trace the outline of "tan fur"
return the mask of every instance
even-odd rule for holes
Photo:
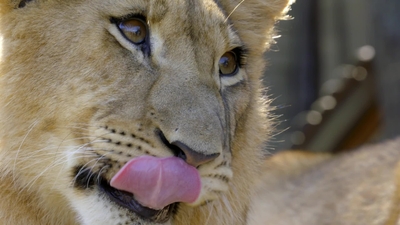
[[[162,143],[156,131],[161,130],[169,141],[180,141],[204,154],[220,153],[219,158],[198,167],[203,184],[200,198],[193,205],[181,204],[176,215],[164,224],[183,225],[223,224],[227,225],[244,224],[251,194],[262,164],[262,146],[272,130],[267,114],[269,109],[262,96],[261,74],[264,66],[263,53],[272,41],[274,23],[285,15],[289,0],[188,0],[34,0],[26,3],[26,7],[18,8],[19,0],[0,0],[0,34],[2,39],[0,65],[0,224],[20,225],[107,224],[154,224],[139,218],[131,212],[112,203],[95,188],[81,190],[76,188],[76,167],[84,166],[109,180],[130,158],[146,154],[162,157],[174,154]],[[146,58],[140,49],[123,38],[109,18],[126,16],[143,13],[150,25],[151,57]],[[247,63],[234,78],[220,78],[216,66],[220,56],[238,45],[243,45],[248,51]]]
[[[293,152],[286,152],[277,154],[267,161],[265,165],[265,172],[258,186],[258,190],[252,200],[252,204],[248,218],[248,225],[377,225],[395,225],[400,224],[399,216],[400,196],[400,139],[381,144],[367,146],[354,151],[333,156],[324,154]]]

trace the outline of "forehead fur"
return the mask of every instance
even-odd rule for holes
[[[115,0],[111,1],[101,0],[31,0],[26,4],[33,4],[33,2],[39,5],[44,5],[54,3],[53,5],[67,6],[74,5],[86,4],[90,5],[94,8],[102,8],[103,12],[106,12],[115,16],[119,15],[124,16],[133,12],[148,14],[150,22],[154,22],[158,21],[164,17],[167,11],[182,16],[182,12],[186,12],[187,19],[181,18],[190,26],[197,26],[202,27],[206,22],[215,26],[222,25],[226,21],[224,17],[229,16],[229,20],[233,21],[233,23],[237,30],[241,30],[242,35],[246,31],[250,31],[257,34],[258,38],[250,38],[254,41],[269,42],[271,37],[273,24],[279,19],[285,18],[286,13],[290,5],[295,0],[206,0],[202,1],[192,0],[175,0],[171,1],[163,0]],[[13,9],[17,8],[21,0],[0,0],[0,13],[6,13]],[[199,15],[200,11],[204,17],[193,20],[191,15]],[[216,4],[219,6],[220,12],[217,11]],[[248,33],[245,38],[252,35]],[[254,42],[254,46],[260,43]],[[169,5],[174,5],[174,7],[169,7]]]
[[[289,0],[161,0],[36,0],[29,1],[24,9],[16,9],[20,1],[0,0],[1,19],[0,24],[0,34],[18,34],[17,26],[24,33],[27,28],[33,32],[37,30],[44,30],[46,26],[58,26],[61,34],[75,32],[78,38],[82,31],[76,30],[72,31],[70,24],[80,21],[86,24],[97,24],[90,28],[93,40],[100,37],[105,27],[109,25],[109,19],[113,17],[125,17],[131,15],[140,14],[145,16],[150,24],[153,34],[159,33],[163,38],[167,37],[164,46],[182,51],[192,51],[198,54],[197,59],[205,59],[209,55],[214,57],[243,44],[249,51],[249,56],[260,56],[269,45],[274,34],[273,26],[277,19],[283,18],[288,8]],[[55,24],[56,17],[65,18],[63,24]],[[33,47],[38,47],[41,40],[35,40]],[[68,41],[59,39],[55,41],[54,45],[60,45],[60,41]],[[43,19],[43,23],[33,23],[29,21],[38,21]],[[8,13],[10,15],[7,21]]]

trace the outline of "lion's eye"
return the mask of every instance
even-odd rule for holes
[[[142,44],[146,39],[148,31],[147,32],[147,27],[146,23],[142,20],[138,18],[130,18],[132,19],[125,20],[118,23],[118,27],[125,37],[130,41],[135,44]]]
[[[223,76],[231,76],[236,74],[238,70],[238,65],[237,58],[236,54],[232,51],[229,51],[222,55],[222,56],[219,61],[219,67],[220,75]]]

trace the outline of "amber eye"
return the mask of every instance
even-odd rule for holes
[[[231,76],[236,74],[238,70],[237,60],[237,56],[236,55],[233,51],[229,51],[222,55],[222,56],[219,61],[219,67],[220,75],[227,76]]]
[[[143,43],[146,39],[147,35],[147,27],[146,23],[142,20],[138,18],[133,18],[127,20],[121,21],[118,25],[119,28],[125,37],[133,43],[135,44],[139,44]]]

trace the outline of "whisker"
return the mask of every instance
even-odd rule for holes
[[[107,157],[106,156],[107,154],[111,154],[109,153],[106,154],[103,154],[99,157],[98,158],[96,162],[92,167],[93,168],[96,166],[99,161]],[[101,170],[100,168],[99,175],[97,176],[99,176],[102,169],[104,169],[104,165]],[[88,180],[92,179],[91,178],[90,176]]]
[[[224,21],[225,24],[227,21],[230,17],[236,10],[245,0],[242,0],[242,1],[238,3],[226,18]]]
[[[61,158],[56,161],[55,161],[51,164],[46,166],[46,169],[42,170],[41,173],[38,174],[31,179],[25,186],[22,190],[30,190],[31,188],[40,177],[42,177],[45,173],[51,169],[55,168],[56,166],[61,165],[65,163],[64,158],[67,158],[65,157],[63,158]]]
[[[213,203],[207,204],[208,211],[207,209],[208,213],[208,215],[206,221],[205,225],[206,224],[209,224],[209,221],[212,216],[214,212],[215,207],[214,206],[215,202],[211,202]],[[204,212],[203,213],[204,215]]]
[[[84,148],[90,144],[94,143],[95,142],[91,142],[82,145],[75,149],[71,154],[75,156],[74,160],[75,159],[81,158],[89,156],[94,156],[97,154],[93,154],[92,151],[85,151]],[[64,163],[58,173],[57,178],[53,183],[53,187],[54,186],[60,176],[62,170],[63,172],[64,168],[65,170],[66,164]],[[78,157],[76,157],[77,153],[79,153]],[[69,156],[65,156],[66,158]]]
[[[108,166],[108,165],[104,166],[103,166],[98,173],[97,177],[97,181],[101,180],[100,179],[100,177],[103,172],[103,170],[107,170]]]
[[[62,166],[59,170],[58,175],[62,172],[66,165],[65,162],[68,157],[68,155],[62,155],[62,157],[56,158],[51,164],[46,166],[46,169],[43,170],[29,181],[25,187],[24,189],[28,188],[28,191],[32,185],[36,182],[36,180],[43,176],[46,172],[55,167],[59,165],[63,165]],[[75,159],[91,156],[97,156],[89,151],[86,151],[82,152],[81,150],[87,145],[91,143],[87,143],[78,147],[74,146],[75,150],[71,154],[75,155]],[[38,155],[52,157],[53,155],[58,156],[57,152],[48,152],[49,148],[45,148],[39,151],[43,151],[46,150],[45,154],[40,154],[40,155],[35,152],[37,157]],[[43,162],[43,157],[41,157],[42,160],[33,163],[29,163],[28,166],[23,168],[24,169],[28,169],[31,167],[35,166],[40,163]],[[22,160],[32,160],[32,158],[26,157],[27,158]],[[81,155],[76,155],[79,151]],[[54,185],[56,183],[53,183],[53,187]],[[64,146],[62,147],[66,147],[68,146]]]
[[[25,136],[23,138],[19,146],[15,157],[14,160],[13,170],[11,171],[16,171],[16,164],[18,156],[20,152],[22,146],[28,136],[33,129],[37,124],[39,120],[37,118],[29,127],[29,129]],[[16,180],[15,173],[13,173],[13,181],[15,181]]]
[[[91,172],[92,168],[92,167],[90,168],[86,166],[97,159],[93,159],[91,160],[90,160],[82,166],[78,172],[75,176],[71,183],[72,186],[74,186],[77,178],[84,172],[88,171],[89,169]]]
[[[47,146],[41,149],[36,150],[28,153],[24,153],[24,155],[23,156],[19,156],[18,158],[20,162],[26,160],[31,160],[37,156],[40,156],[36,158],[38,158],[42,159],[43,156],[50,156],[55,155],[53,156],[57,156],[60,154],[56,151],[52,151],[53,149],[56,150],[60,148],[67,149],[72,149],[76,148],[76,149],[73,153],[81,150],[91,144],[96,143],[101,143],[108,142],[105,140],[95,140],[88,143],[86,143],[77,148],[75,147],[77,146],[62,146],[58,147],[54,146]],[[43,153],[44,154],[39,154],[39,153]]]

